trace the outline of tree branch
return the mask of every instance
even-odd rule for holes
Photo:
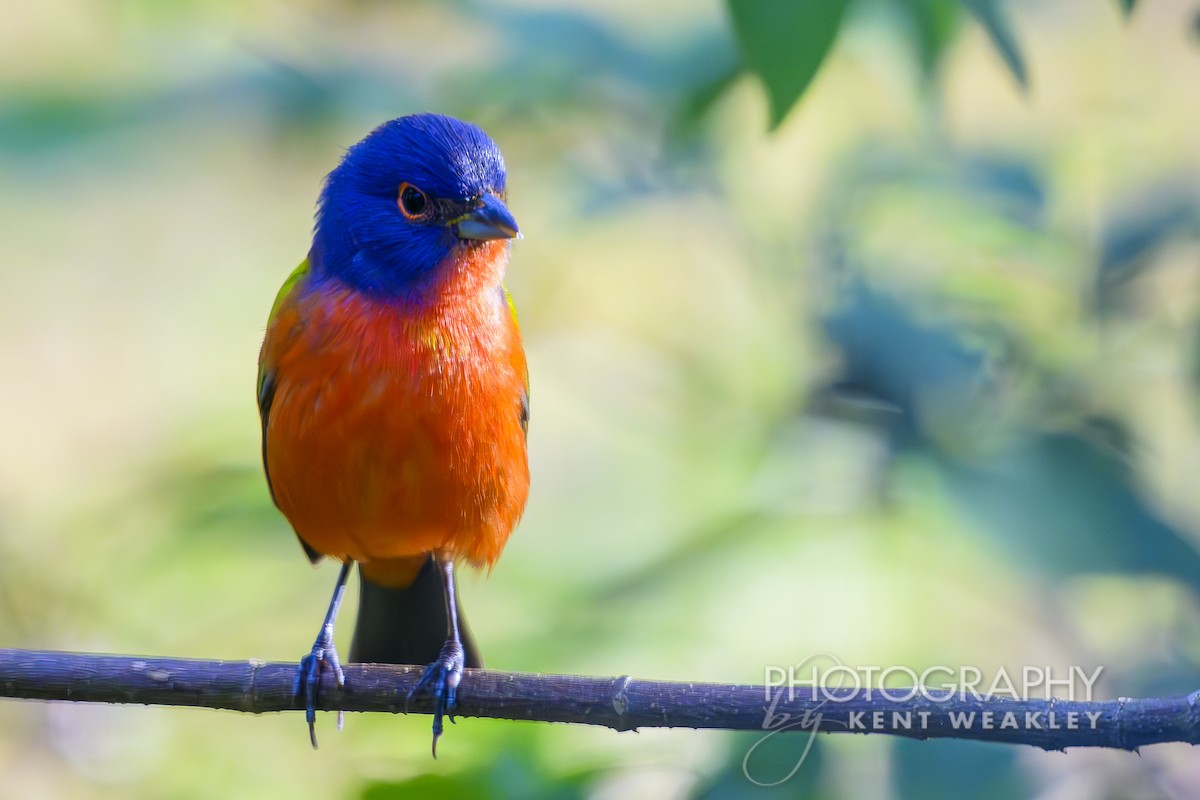
[[[794,693],[761,686],[678,682],[466,670],[458,692],[459,716],[601,725],[620,731],[651,727],[668,727],[878,733],[915,738],[954,738],[1028,744],[1055,751],[1071,747],[1107,747],[1132,750],[1144,745],[1167,742],[1200,743],[1200,692],[1178,697],[1086,702],[1054,700],[1020,700],[930,689],[830,689],[798,687]],[[258,713],[298,710],[302,707],[292,693],[296,664],[256,661],[215,661],[0,649],[0,696],[25,699],[208,707]],[[326,679],[317,703],[320,709],[365,712],[405,712],[405,697],[422,673],[421,667],[346,664],[346,688],[338,690]],[[431,713],[429,697],[413,697],[410,712]]]

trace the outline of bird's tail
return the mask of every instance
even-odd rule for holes
[[[436,660],[447,637],[448,623],[441,573],[433,557],[429,555],[418,571],[415,580],[407,586],[396,588],[379,585],[363,575],[360,568],[360,604],[350,651],[350,662],[426,665]],[[460,635],[466,653],[465,666],[477,668],[483,664],[459,603],[458,616]]]

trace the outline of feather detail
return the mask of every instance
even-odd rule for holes
[[[260,388],[268,375],[273,391],[264,414],[264,455],[274,499],[308,549],[318,553],[361,562],[370,575],[371,564],[435,551],[480,565],[494,562],[525,507],[529,477],[520,407],[526,394],[526,364],[514,315],[498,287],[507,260],[508,242],[478,242],[459,246],[437,272],[440,280],[418,298],[390,298],[367,295],[335,278],[315,273],[312,280],[289,279],[270,321],[260,360]]]

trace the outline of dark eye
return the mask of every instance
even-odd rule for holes
[[[431,206],[427,195],[412,184],[406,182],[401,184],[399,192],[398,205],[405,217],[412,220],[422,219],[428,215]]]

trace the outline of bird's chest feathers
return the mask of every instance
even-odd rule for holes
[[[359,414],[409,415],[410,419],[431,416],[462,416],[494,404],[511,405],[511,389],[515,378],[510,367],[512,349],[520,347],[500,287],[453,295],[417,307],[357,296],[328,298],[310,319],[307,350],[323,351],[326,368],[319,393],[337,395],[341,401],[335,406],[354,406]]]

